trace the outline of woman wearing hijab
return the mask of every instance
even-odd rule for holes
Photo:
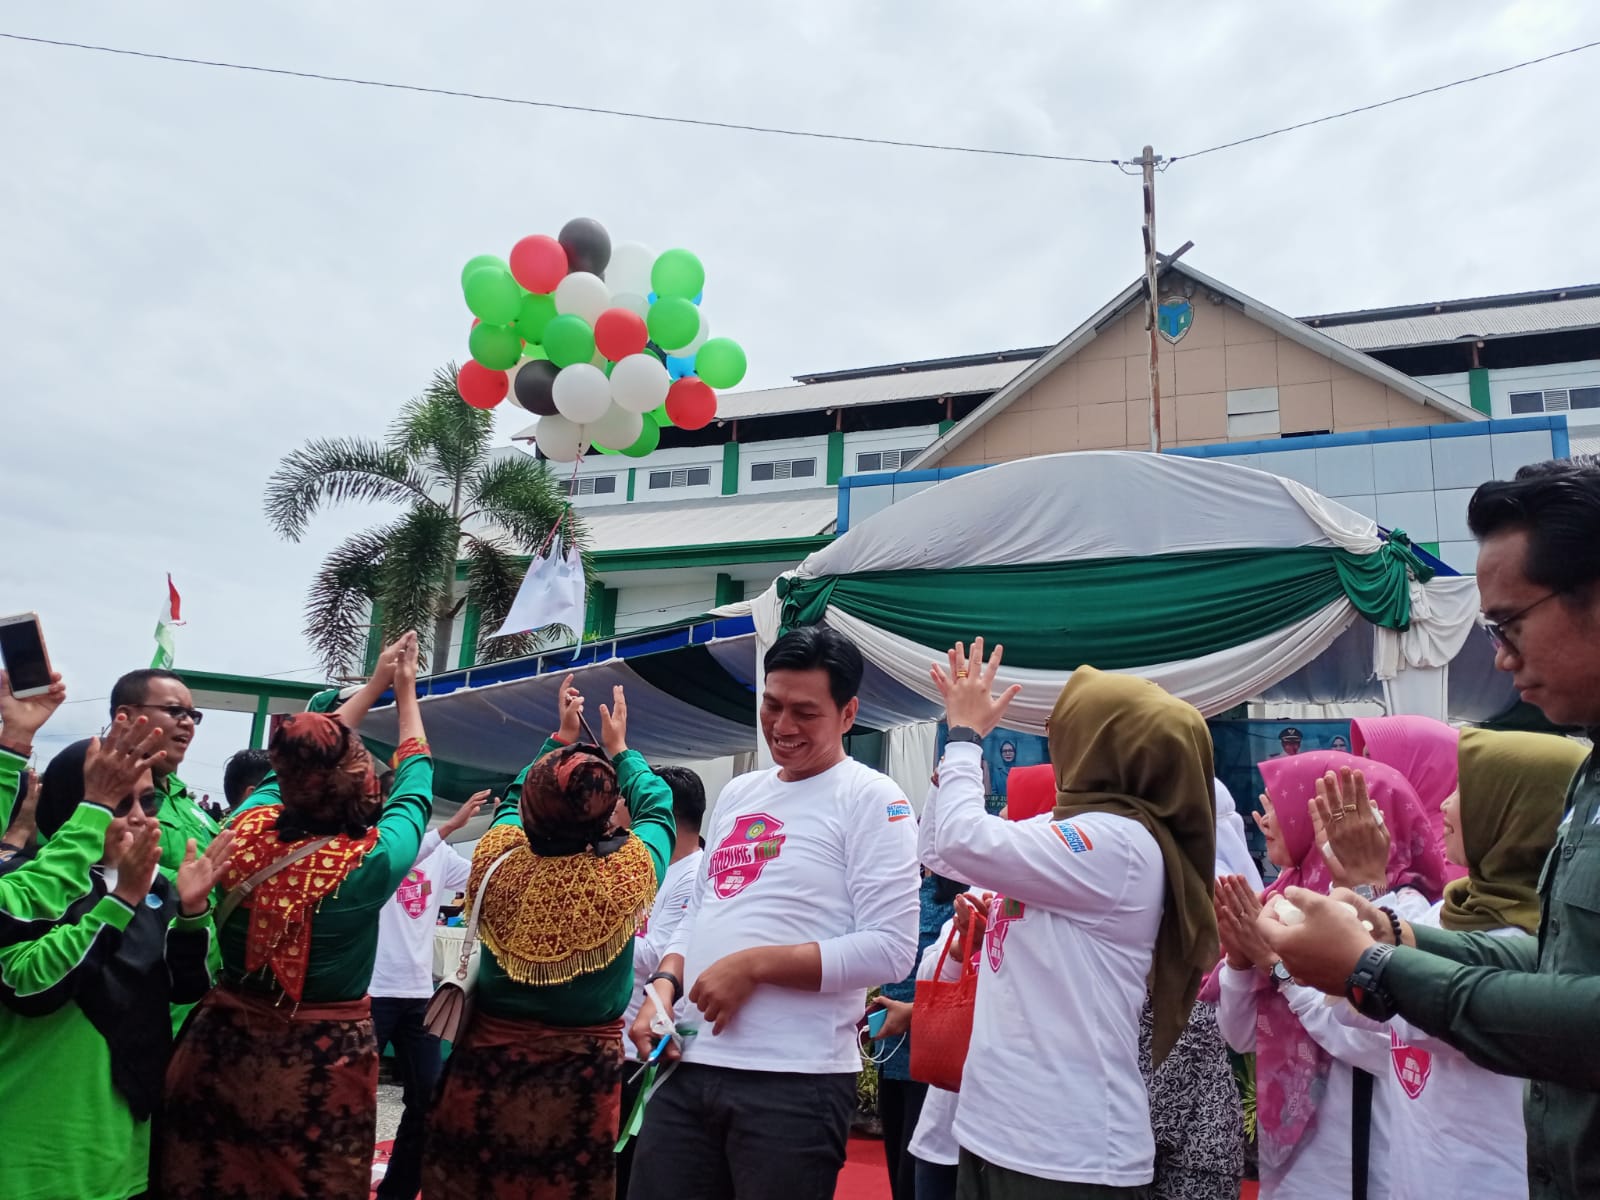
[[[1522,1080],[1495,1074],[1471,1063],[1461,1052],[1399,1019],[1379,1027],[1342,1003],[1328,1010],[1338,1023],[1332,1030],[1312,1029],[1327,1051],[1374,1074],[1389,1105],[1392,1145],[1405,1148],[1392,1159],[1393,1191],[1397,1197],[1460,1194],[1519,1197],[1528,1193]],[[1446,885],[1444,898],[1412,923],[1513,939],[1535,936],[1541,915],[1537,885],[1565,806],[1568,787],[1585,753],[1576,742],[1548,735],[1465,730],[1459,742],[1459,792],[1443,803],[1447,855],[1468,874]]]
[[[1442,850],[1444,843],[1444,820],[1441,809],[1445,801],[1457,791],[1459,730],[1443,722],[1419,715],[1399,715],[1389,717],[1356,719],[1351,722],[1352,753],[1381,762],[1400,772],[1415,790],[1434,835]],[[1457,865],[1447,863],[1446,878],[1453,881],[1465,872]]]
[[[632,991],[634,940],[668,865],[675,837],[671,789],[626,742],[626,706],[622,687],[615,688],[612,710],[601,705],[603,748],[577,743],[582,701],[567,679],[563,691],[561,727],[514,784],[476,848],[466,895],[470,910],[488,877],[478,918],[484,950],[470,1023],[452,1053],[430,1125],[424,1165],[424,1194],[431,1200],[613,1200],[624,1057],[621,1020]],[[625,802],[632,830],[617,827],[613,814],[620,796]]]
[[[1259,765],[1267,789],[1257,821],[1267,840],[1269,857],[1282,871],[1260,900],[1236,875],[1218,881],[1217,911],[1226,957],[1207,992],[1220,987],[1219,1026],[1235,1052],[1256,1054],[1256,1108],[1262,1200],[1324,1200],[1351,1195],[1356,1173],[1365,1174],[1373,1200],[1389,1196],[1387,1114],[1381,1103],[1370,1110],[1370,1153],[1363,1159],[1353,1153],[1355,1072],[1323,1051],[1303,1024],[1328,1019],[1321,996],[1296,988],[1254,929],[1256,912],[1290,885],[1327,893],[1335,885],[1369,882],[1344,877],[1341,864],[1327,860],[1315,831],[1311,809],[1318,785],[1331,772],[1357,770],[1391,840],[1382,888],[1402,915],[1420,914],[1443,890],[1444,861],[1413,788],[1399,772],[1385,765],[1330,751],[1269,760]]]
[[[1259,870],[1250,854],[1243,821],[1231,792],[1219,778],[1214,781],[1217,819],[1216,823],[1217,845],[1215,869],[1217,876],[1238,875],[1244,878],[1256,892],[1264,887]]]
[[[225,897],[265,870],[276,867],[219,924],[223,979],[193,1013],[167,1072],[161,1171],[164,1194],[170,1200],[354,1197],[368,1194],[375,1132],[378,1057],[367,991],[376,955],[380,912],[413,865],[431,812],[433,769],[415,693],[416,641],[413,633],[392,647],[399,744],[390,796],[382,803],[371,754],[339,717],[307,712],[288,716],[269,743],[276,800],[243,811],[234,819],[234,857],[221,882]]]
[[[968,658],[959,643],[949,654],[950,671],[931,671],[946,701],[949,736],[928,837],[944,871],[971,882],[1002,881],[1006,895],[991,906],[955,1126],[960,1152],[958,1195],[964,1198],[1144,1196],[1153,1177],[1155,1156],[1148,1097],[1140,1071],[1140,1015],[1148,995],[1153,1011],[1152,1060],[1159,1067],[1183,1032],[1203,973],[1215,960],[1217,941],[1210,897],[1215,850],[1212,746],[1201,714],[1146,680],[1080,668],[1061,692],[1047,729],[1057,796],[1050,814],[1019,822],[995,822],[983,816],[977,742],[998,723],[1018,687],[992,694],[1002,651],[985,661],[980,638]]]
[[[70,745],[53,759],[43,775],[37,818],[38,835],[47,845],[84,803],[108,810],[103,859],[89,873],[87,895],[69,905],[58,920],[0,951],[0,1097],[12,1118],[0,1164],[0,1195],[10,1200],[125,1200],[149,1189],[150,1122],[159,1104],[172,1037],[169,1004],[199,999],[212,982],[207,968],[211,888],[230,851],[231,835],[223,834],[200,856],[192,840],[173,881],[157,870],[162,850],[154,810],[160,804],[148,766],[125,757],[119,770],[97,740]],[[108,741],[114,743],[132,731],[126,721]],[[40,1136],[23,1136],[25,1124],[40,1130]]]

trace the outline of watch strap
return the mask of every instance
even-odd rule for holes
[[[947,744],[964,743],[981,744],[983,739],[981,734],[976,730],[970,727],[957,725],[948,729],[946,738]]]
[[[647,995],[653,983],[659,980],[664,980],[670,983],[672,987],[674,1006],[681,1001],[683,994],[683,988],[681,980],[674,973],[658,971],[647,978],[644,984],[644,989]]]
[[[1394,1015],[1392,999],[1384,988],[1382,980],[1389,957],[1396,947],[1381,943],[1375,943],[1364,950],[1346,984],[1346,996],[1362,1015],[1378,1021],[1386,1021]]]

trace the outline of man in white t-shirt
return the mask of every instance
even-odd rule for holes
[[[419,1191],[425,1117],[442,1065],[439,1039],[425,1030],[423,1019],[434,988],[432,973],[433,943],[439,908],[467,884],[471,863],[446,842],[472,819],[490,793],[484,790],[471,797],[449,820],[425,835],[411,871],[380,913],[378,950],[369,991],[379,1055],[392,1042],[396,1068],[402,1084],[404,1109],[384,1178],[376,1192],[380,1200],[413,1200]]]
[[[654,974],[690,906],[703,854],[700,832],[706,807],[704,783],[694,771],[682,766],[652,767],[656,775],[667,783],[672,793],[676,838],[671,858],[650,913],[637,932],[633,959],[634,993],[623,1018],[624,1029],[630,1028],[644,1001],[644,981]],[[636,1143],[632,1141],[618,1154],[616,1196],[626,1197]],[[624,1118],[632,1111],[642,1081],[630,1071],[624,1079],[621,1110]]]
[[[856,1029],[868,988],[905,977],[917,955],[919,874],[913,811],[893,781],[847,757],[842,740],[854,723],[864,665],[858,648],[832,629],[810,626],[781,637],[765,656],[760,728],[776,767],[735,778],[723,791],[706,830],[706,850],[689,911],[655,974],[656,986],[688,999],[676,1012],[680,1027],[698,1030],[647,1107],[629,1194],[633,1200],[830,1200],[844,1159],[860,1061]],[[647,1000],[632,1027],[635,1044],[648,1048],[655,1002]]]

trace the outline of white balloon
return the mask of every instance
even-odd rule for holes
[[[649,302],[645,294],[629,292],[616,292],[611,299],[611,307],[624,309],[633,312],[642,318],[648,318]]]
[[[698,350],[710,337],[710,327],[708,318],[701,308],[699,329],[693,340],[686,346],[669,352],[675,357],[692,357]]]
[[[555,290],[554,301],[557,312],[561,314],[576,314],[592,325],[611,304],[611,291],[603,280],[589,272],[574,272],[564,277]]]
[[[642,432],[644,418],[642,414],[625,409],[614,403],[606,414],[586,427],[586,432],[593,443],[615,450],[625,449],[637,441]]]
[[[603,371],[586,362],[565,367],[558,373],[552,386],[552,399],[559,413],[575,424],[582,425],[597,420],[605,414],[611,405],[612,391],[610,383]]]
[[[656,256],[654,251],[637,242],[622,242],[614,245],[608,265],[605,271],[605,280],[613,292],[633,293],[645,298],[651,290],[651,272]]]
[[[572,462],[589,449],[591,439],[582,428],[561,415],[553,414],[540,417],[535,430],[535,441],[540,452],[548,459],[559,462]]]
[[[611,393],[618,405],[630,411],[642,414],[649,412],[665,402],[671,379],[666,367],[652,354],[642,353],[626,357],[617,363],[610,378]]]

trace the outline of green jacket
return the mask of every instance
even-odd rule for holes
[[[1417,949],[1398,948],[1389,959],[1381,981],[1405,1019],[1450,1043],[1487,1070],[1530,1079],[1525,1095],[1530,1200],[1576,1200],[1600,1197],[1600,760],[1592,752],[1573,781],[1570,810],[1539,881],[1543,912],[1538,941],[1415,928]]]
[[[113,817],[110,810],[84,801],[33,859],[0,877],[0,947],[33,939],[55,922],[91,889],[91,867],[103,857],[105,835]],[[9,824],[17,800],[25,759],[0,749],[0,830]]]
[[[621,1017],[627,1008],[633,985],[633,945],[631,940],[625,951],[603,969],[555,986],[533,987],[511,979],[485,946],[480,955],[476,1001],[483,1011],[495,1016],[529,1019],[556,1026],[579,1027],[601,1024]],[[615,763],[619,788],[628,806],[632,831],[648,849],[659,886],[676,840],[670,787],[651,770],[640,753],[630,750],[619,755]],[[497,808],[493,825],[512,824],[521,827],[520,798],[527,771],[524,767]],[[538,758],[562,746],[551,739],[541,748]]]
[[[157,780],[157,789],[164,798],[157,818],[160,828],[161,859],[160,869],[171,881],[184,861],[188,839],[195,839],[197,853],[204,852],[220,830],[218,823],[201,809],[185,784],[174,773]]]

